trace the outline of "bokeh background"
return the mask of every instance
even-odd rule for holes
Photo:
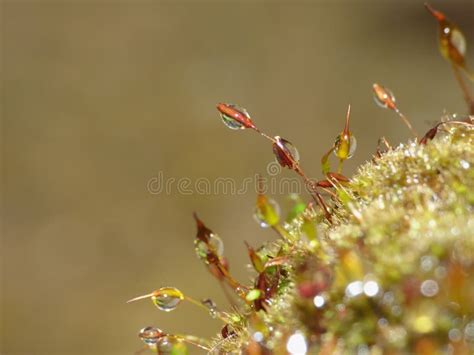
[[[410,117],[420,132],[445,112],[465,112],[464,102],[447,63],[437,53],[436,24],[419,1],[236,1],[232,2],[180,1],[1,1],[2,64],[2,223],[1,354],[131,354],[142,346],[135,335],[140,328],[153,323],[166,331],[212,336],[221,325],[191,305],[184,304],[170,314],[157,311],[149,301],[126,305],[126,299],[169,284],[198,299],[211,296],[219,305],[226,305],[220,288],[194,255],[192,243],[196,232],[191,213],[196,210],[209,226],[221,235],[234,277],[246,282],[249,277],[244,239],[255,245],[276,236],[260,228],[251,217],[256,195],[252,189],[241,195],[151,194],[146,183],[162,171],[165,178],[234,178],[238,182],[257,173],[265,174],[266,165],[273,159],[269,143],[251,132],[231,132],[220,122],[214,106],[218,102],[237,102],[247,108],[260,128],[293,141],[300,151],[303,165],[311,176],[319,176],[319,159],[341,129],[348,102],[352,104],[352,129],[358,140],[357,154],[345,167],[347,175],[355,171],[357,165],[370,158],[381,135],[393,142],[407,140],[409,133],[394,114],[374,106],[370,85],[376,81],[394,89],[401,109]],[[432,1],[458,23],[474,44],[474,1]],[[275,196],[287,210],[287,196]],[[472,49],[467,60],[474,67]]]

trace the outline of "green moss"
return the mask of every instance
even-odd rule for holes
[[[260,311],[257,316],[248,308],[248,317],[242,326],[237,337],[216,340],[222,350],[230,352],[256,345],[252,337],[258,327],[265,335],[259,346],[270,349],[275,353],[285,348],[288,336],[299,330],[305,334],[311,353],[322,351],[352,353],[358,349],[369,349],[374,352],[393,350],[414,353],[429,349],[461,351],[473,351],[474,335],[468,330],[474,327],[474,220],[474,129],[470,126],[451,126],[448,130],[425,145],[409,142],[385,153],[381,157],[362,165],[346,187],[337,189],[339,200],[333,202],[333,224],[320,223],[322,216],[314,211],[305,211],[284,227],[292,238],[267,245],[264,249],[270,257],[278,252],[288,257],[284,277],[280,282],[279,291],[266,311]],[[318,234],[315,240],[308,239],[304,234],[309,219],[315,224]],[[316,295],[324,298],[324,306],[316,307],[313,299]],[[303,288],[315,284],[315,293],[302,292]]]

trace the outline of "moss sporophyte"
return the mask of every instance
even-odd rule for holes
[[[303,170],[300,155],[294,145],[280,136],[268,135],[257,127],[248,111],[238,105],[221,103],[217,108],[225,125],[234,130],[253,130],[269,141],[278,164],[296,173],[308,187],[313,201],[306,203],[302,197],[293,198],[295,205],[286,218],[282,218],[278,203],[259,189],[255,209],[255,219],[261,227],[274,229],[276,239],[257,248],[246,243],[254,275],[252,283],[244,284],[231,275],[224,252],[224,241],[195,215],[197,232],[194,244],[196,254],[226,293],[230,306],[222,311],[211,299],[195,300],[173,287],[163,287],[128,302],[149,299],[161,311],[172,312],[183,301],[191,302],[213,317],[222,321],[222,327],[213,339],[204,339],[190,335],[169,334],[153,326],[144,327],[139,333],[145,349],[160,354],[186,354],[195,352],[193,346],[213,354],[377,354],[427,354],[442,353],[463,354],[474,353],[474,156],[474,116],[446,116],[420,137],[408,118],[398,108],[394,94],[386,87],[375,83],[372,88],[376,104],[395,112],[415,138],[395,148],[382,136],[374,154],[351,178],[342,174],[343,163],[355,154],[356,140],[349,128],[350,106],[347,111],[344,125],[334,144],[321,158],[322,180],[310,180]],[[465,81],[474,79],[465,61],[466,42],[461,30],[442,13],[426,5],[439,24],[439,45],[441,53],[448,61],[463,92],[470,114],[474,113],[473,97]],[[332,152],[339,162],[336,171],[331,168]]]

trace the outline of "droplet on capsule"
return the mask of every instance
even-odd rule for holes
[[[384,108],[388,108],[394,110],[396,107],[395,103],[396,99],[394,95],[391,90],[378,84],[374,83],[373,85],[374,99],[375,103],[381,107]]]
[[[202,305],[203,305],[208,309],[209,313],[212,318],[216,318],[218,314],[217,305],[210,299],[205,299],[201,301]]]
[[[248,128],[255,128],[250,116],[246,109],[234,104],[219,103],[217,107],[223,122],[228,128],[235,130],[243,129]]]
[[[163,287],[158,290],[154,291],[151,297],[152,301],[156,307],[163,311],[169,312],[175,309],[180,303],[184,298],[184,296],[181,291],[176,288],[172,287]]]
[[[465,37],[459,28],[454,24],[447,20],[445,15],[441,12],[432,8],[429,4],[425,4],[425,7],[438,22],[439,26],[439,34],[438,38],[440,51],[443,57],[448,60],[461,67],[464,67],[465,63],[466,43]]]
[[[152,326],[148,326],[140,330],[138,337],[147,345],[151,346],[155,346],[158,342],[159,339],[165,335],[161,330],[157,328]]]
[[[173,349],[174,344],[176,344],[177,340],[168,336],[162,336],[158,341],[156,345],[157,346],[158,354],[171,354]]]
[[[199,239],[195,239],[194,246],[195,244],[195,251],[198,258],[202,260],[206,263],[208,263],[208,256],[213,254],[219,258],[222,258],[224,253],[224,244],[220,237],[216,233],[212,233],[208,235],[207,243]]]
[[[334,145],[334,149],[333,151],[334,155],[341,159],[350,159],[354,154],[356,150],[357,146],[357,141],[355,137],[351,134],[350,133],[349,139],[345,138],[344,140],[339,134],[336,138]],[[344,147],[342,146],[346,144],[347,140],[349,142],[348,147]]]
[[[288,339],[286,344],[286,348],[289,354],[294,355],[304,355],[308,352],[308,347],[305,336],[300,332],[295,332],[295,333],[291,335]]]
[[[299,162],[300,157],[298,151],[291,142],[278,136],[274,136],[275,141],[273,144],[273,151],[277,161],[282,167],[287,167],[291,169],[295,169]]]
[[[257,201],[254,213],[254,217],[257,222],[262,228],[266,228],[278,224],[280,216],[280,209],[279,205],[275,200],[267,198],[265,195],[259,194],[257,198]]]

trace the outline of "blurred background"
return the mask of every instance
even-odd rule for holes
[[[252,132],[228,130],[221,122],[214,105],[219,102],[236,102],[248,109],[257,125],[270,134],[280,134],[294,143],[300,151],[302,165],[310,176],[319,177],[319,160],[342,128],[347,104],[352,103],[352,131],[359,141],[355,157],[344,166],[347,176],[355,172],[357,165],[371,158],[380,135],[397,144],[411,136],[395,114],[374,105],[370,84],[378,81],[394,90],[400,106],[420,133],[443,114],[467,111],[448,64],[439,56],[436,39],[437,25],[419,1],[236,1],[232,2],[178,1],[2,1],[1,6],[3,110],[2,156],[3,230],[2,237],[1,354],[131,354],[142,347],[136,332],[144,326],[155,325],[166,331],[211,336],[220,330],[220,323],[188,303],[169,313],[158,312],[149,301],[125,305],[127,299],[170,284],[197,299],[210,297],[223,307],[226,303],[219,286],[195,256],[193,246],[195,227],[191,212],[197,211],[206,224],[222,237],[234,277],[247,283],[249,276],[244,239],[254,245],[276,237],[270,231],[261,229],[251,217],[256,197],[253,188],[243,195],[209,194],[149,193],[147,183],[162,172],[164,179],[232,177],[238,182],[257,173],[266,174],[266,166],[273,158],[269,143]],[[464,30],[470,44],[474,43],[474,1],[432,1]],[[273,196],[287,212],[288,196]],[[468,48],[468,63],[474,68],[474,56]],[[283,171],[281,177],[292,177],[291,172]]]

